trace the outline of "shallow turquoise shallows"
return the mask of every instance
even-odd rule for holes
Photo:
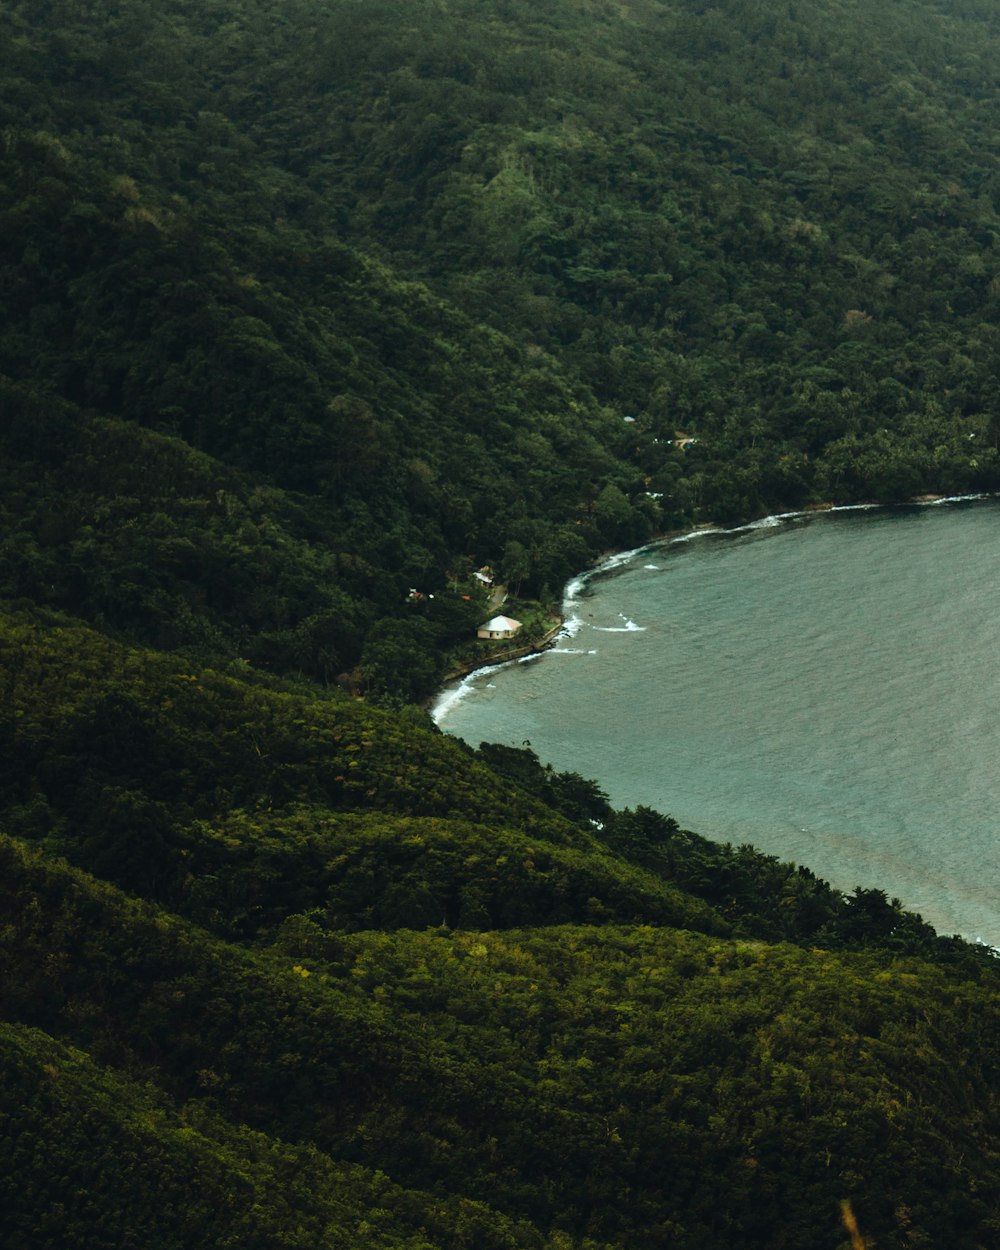
[[[846,509],[811,517],[774,518],[738,532],[700,534],[631,554],[570,585],[565,607],[569,630],[542,658],[479,673],[441,694],[434,712],[440,727],[471,742],[529,743],[544,761],[598,780],[617,806],[645,804],[674,816],[683,826],[807,865],[842,888],[879,886],[939,928],[1000,946],[1000,502],[993,499],[871,511]]]

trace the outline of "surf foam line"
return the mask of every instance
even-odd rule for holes
[[[585,624],[584,620],[579,616],[575,614],[565,621],[556,637],[558,639],[573,639]],[[564,616],[565,614],[565,605],[564,603]]]
[[[611,573],[639,557],[670,546],[691,542],[702,537],[739,534],[778,528],[789,522],[835,513],[886,510],[897,507],[934,506],[1000,498],[1000,494],[993,492],[973,493],[918,500],[902,501],[893,504],[865,503],[835,504],[822,510],[806,509],[771,514],[747,523],[731,527],[708,525],[608,556],[593,567],[578,574],[567,582],[564,589],[562,614],[566,621],[559,636],[573,639],[585,623],[575,610],[590,581],[598,577]],[[650,569],[657,569],[652,565],[644,565]]]
[[[475,669],[453,685],[445,688],[439,695],[429,711],[432,720],[439,727],[448,714],[472,692],[476,683],[508,666],[512,661]]]
[[[663,540],[663,545],[667,546],[689,542],[698,538],[716,535],[731,535],[751,532],[778,527],[789,521],[810,517],[813,513],[803,510],[769,515],[747,523],[732,527],[712,526],[711,525],[689,531]],[[848,507],[868,507],[881,505],[848,505]]]
[[[616,633],[645,632],[646,627],[641,626],[628,618],[622,613],[618,613],[619,618],[625,623],[619,627],[612,627],[590,626],[595,632]]]
[[[642,550],[653,550],[657,546],[668,546],[690,542],[697,538],[718,535],[731,535],[775,528],[793,520],[808,519],[833,513],[874,511],[916,506],[927,507],[984,500],[1000,496],[991,492],[977,492],[966,494],[918,499],[885,504],[868,502],[845,504],[835,504],[821,510],[805,509],[769,515],[747,523],[730,527],[708,525],[665,539],[659,544],[651,544]],[[638,553],[634,552],[624,553],[629,559]]]
[[[570,579],[562,589],[562,615],[565,621],[559,636],[574,637],[584,623],[574,610],[589,583],[597,577],[604,576],[627,564],[656,545],[651,542],[644,542],[641,547],[633,547],[628,551],[617,551],[601,560],[590,569],[586,569]]]
[[[627,619],[622,627],[600,627],[589,625],[575,610],[589,582],[596,577],[613,572],[643,554],[713,535],[730,535],[780,527],[786,522],[834,513],[857,511],[887,510],[896,507],[933,506],[971,502],[1000,497],[997,492],[978,492],[928,499],[904,501],[894,504],[863,503],[834,505],[822,511],[802,510],[773,514],[735,527],[709,526],[689,531],[608,556],[593,567],[578,574],[566,583],[563,596],[564,624],[555,638],[572,640],[584,626],[599,632],[641,632],[646,629]],[[434,723],[439,725],[454,707],[470,694],[478,680],[511,664],[538,658],[547,652],[539,652],[520,659],[474,670],[455,685],[444,689],[429,711]],[[549,651],[562,651],[572,654],[571,649],[548,648]]]
[[[931,507],[946,504],[977,501],[993,497],[987,492],[973,493],[916,500],[912,502],[917,506]]]
[[[564,623],[557,637],[573,640],[585,625],[600,631],[601,627],[592,626],[579,615],[580,601],[591,580],[611,573],[639,557],[671,546],[691,542],[702,537],[734,535],[778,528],[787,523],[833,513],[887,510],[894,507],[927,506],[961,503],[1000,497],[996,493],[981,492],[921,500],[914,500],[891,504],[868,503],[836,504],[822,510],[804,509],[772,514],[747,523],[731,527],[708,525],[607,556],[593,567],[578,574],[568,581],[564,587],[562,610]],[[645,628],[632,623],[622,627],[623,631],[631,632]],[[657,566],[646,564],[645,568],[658,572]],[[617,632],[614,626],[600,632]]]

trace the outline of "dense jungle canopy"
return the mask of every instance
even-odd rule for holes
[[[684,526],[818,504],[1000,489],[1000,13],[985,0],[545,0],[0,0],[0,1047],[0,1236],[10,1250],[225,1247],[435,1250],[838,1250],[851,1244],[851,1211],[871,1246],[990,1250],[1000,1242],[1000,978],[992,953],[935,932],[878,889],[840,894],[804,868],[682,831],[666,814],[612,810],[597,784],[543,767],[529,751],[465,747],[434,732],[420,706],[492,608],[477,568],[545,607],[596,554]]]

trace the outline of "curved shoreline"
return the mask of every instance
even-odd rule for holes
[[[785,861],[801,862],[847,891],[857,884],[891,890],[944,934],[958,932],[989,946],[1000,945],[995,917],[981,919],[981,900],[967,891],[968,877],[945,876],[946,847],[940,851],[940,882],[915,867],[914,846],[933,824],[953,831],[956,857],[981,834],[980,813],[966,807],[961,759],[928,788],[926,808],[909,812],[899,792],[922,786],[906,755],[895,750],[895,734],[902,724],[927,720],[925,742],[952,741],[959,726],[989,725],[989,712],[981,718],[943,697],[952,683],[929,622],[922,623],[929,591],[965,607],[967,629],[948,626],[956,670],[989,628],[975,606],[989,602],[954,593],[966,562],[983,572],[995,563],[1000,503],[993,492],[988,497],[909,501],[879,511],[836,514],[827,525],[804,518],[690,547],[663,545],[612,554],[574,579],[575,610],[582,619],[577,638],[555,643],[565,655],[530,672],[497,672],[473,679],[466,700],[442,712],[440,727],[475,746],[482,740],[517,746],[527,737],[540,759],[619,788],[613,805],[646,803],[715,841],[750,842]],[[907,695],[914,716],[874,719],[852,745],[843,770],[801,744],[813,730],[827,734],[864,719],[848,713],[867,706],[862,699],[839,708],[835,694],[807,696],[783,723],[803,730],[797,739],[776,738],[790,748],[768,773],[775,783],[748,802],[740,794],[753,791],[767,735],[752,730],[769,704],[755,693],[744,716],[738,701],[750,674],[763,670],[772,690],[810,680],[840,657],[857,674],[889,671],[888,657],[902,650],[916,654],[918,679]],[[773,593],[801,575],[808,589],[773,615],[799,620],[797,603],[825,604],[817,627],[770,635],[745,627],[745,619],[769,624],[768,605],[783,602]],[[885,647],[873,645],[873,628],[856,636],[863,645],[834,648],[856,585],[882,621],[888,611],[893,626]],[[607,638],[590,630],[622,623],[626,616],[649,628],[646,638]],[[657,658],[661,640],[668,652],[669,693],[658,703]],[[889,571],[908,566],[903,593],[883,604]],[[745,769],[725,730],[733,718],[749,747]],[[793,645],[799,638],[816,643],[815,662],[798,666]],[[854,845],[874,826],[870,869]],[[692,717],[688,734],[684,710],[704,699],[705,712]],[[741,639],[753,634],[746,651],[730,644],[730,624]],[[923,638],[902,649],[896,643],[911,629]],[[745,588],[755,614],[748,619],[739,605]],[[889,866],[894,857],[906,867],[897,880]],[[721,668],[726,680],[712,687],[712,671]],[[644,760],[642,738],[653,744],[654,754]],[[782,576],[774,585],[765,572],[774,566]],[[879,690],[878,676],[863,689]]]
[[[561,635],[573,636],[574,617],[566,611],[591,579],[614,571],[642,553],[689,541],[702,536],[729,535],[779,528],[783,523],[819,515],[857,511],[874,511],[905,507],[926,507],[983,500],[997,497],[993,492],[978,492],[962,495],[925,495],[889,503],[870,502],[838,504],[832,502],[809,505],[797,510],[771,514],[751,521],[728,526],[707,522],[654,537],[634,548],[599,556],[591,566],[570,578],[563,588],[560,620],[542,639],[511,652],[475,660],[446,674],[441,686],[425,705],[435,725],[471,689],[471,678],[544,654]]]
[[[479,657],[466,663],[458,665],[447,672],[442,679],[445,686],[483,669],[501,667],[506,664],[516,662],[530,655],[540,653],[549,647],[564,627],[565,622],[561,614],[555,624],[538,640],[521,646],[485,657]]]

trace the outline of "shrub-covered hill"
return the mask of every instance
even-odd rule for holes
[[[178,1113],[148,1082],[126,1078],[36,1029],[0,1024],[0,1061],[5,1076],[0,1091],[0,1188],[4,1244],[14,1250],[72,1246],[77,1250],[154,1245],[162,1250],[187,1250],[195,1246],[254,1248],[275,1247],[364,1246],[379,1250],[427,1250],[430,1246],[508,1250],[542,1244],[536,1229],[467,1200],[406,1191],[375,1170],[337,1162],[310,1146],[293,1145],[229,1122],[201,1099]]]
[[[989,954],[935,934],[875,891],[846,899],[807,873],[745,849],[718,848],[649,811],[612,812],[596,786],[543,769],[529,752],[471,751],[404,719],[320,692],[190,667],[40,614],[3,617],[3,805],[0,821],[0,993],[6,1078],[0,1130],[9,1201],[0,1206],[5,1245],[199,1243],[199,1220],[219,1245],[359,1245],[576,1249],[614,1247],[838,1246],[840,1198],[850,1198],[869,1233],[899,1243],[989,1247],[1000,1213],[997,1023],[1000,981]],[[603,829],[545,806],[541,797],[601,814]]]
[[[164,1230],[165,1244],[204,1245],[192,1222],[210,1205],[216,1245],[293,1245],[332,1222],[329,1245],[388,1245],[420,1234],[423,1246],[605,1247],[839,1246],[839,1202],[846,1197],[876,1244],[990,1246],[998,1230],[998,1030],[996,982],[959,981],[925,963],[736,941],[656,927],[573,926],[494,933],[446,930],[325,934],[307,919],[287,924],[268,948],[235,947],[5,841],[0,896],[5,923],[2,998],[5,1026],[4,1176],[22,1176],[0,1215],[12,1246],[66,1245],[66,1230],[79,1230],[80,1245],[107,1245],[117,1229]]]

